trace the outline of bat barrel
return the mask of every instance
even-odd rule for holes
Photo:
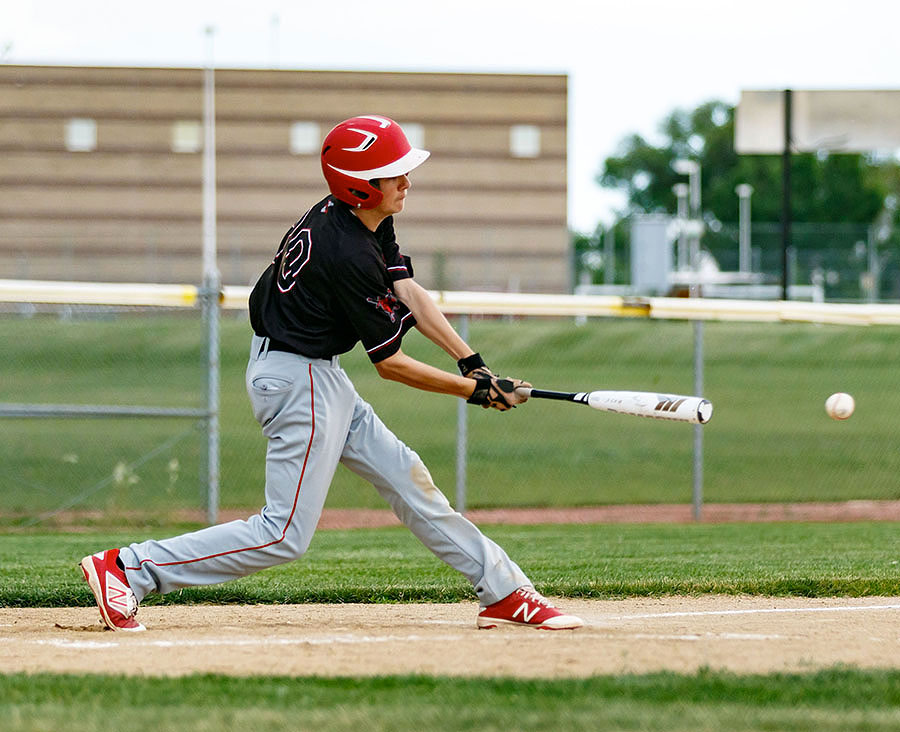
[[[612,391],[593,391],[588,396],[588,405],[602,411],[615,412],[664,420],[704,424],[711,419],[713,407],[711,402],[701,397],[692,396],[668,395],[646,392]]]
[[[541,390],[528,387],[517,387],[516,391],[523,396],[529,396],[533,398],[559,400],[585,404],[597,410],[665,420],[701,424],[705,424],[710,421],[713,411],[713,403],[701,397],[674,395],[665,395],[654,392],[619,391],[565,392]]]

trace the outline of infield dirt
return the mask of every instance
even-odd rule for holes
[[[96,608],[0,608],[0,672],[86,672],[164,676],[204,673],[235,675],[352,676],[403,674],[553,678],[659,671],[693,672],[701,668],[724,669],[740,673],[808,671],[840,664],[862,668],[898,668],[900,664],[900,598],[770,598],[739,596],[703,596],[612,600],[559,600],[559,606],[584,618],[587,626],[575,631],[541,631],[511,627],[485,631],[475,629],[476,603],[379,605],[145,606],[138,617],[149,629],[142,633],[115,633],[101,629]]]

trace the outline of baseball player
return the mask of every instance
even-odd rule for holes
[[[560,612],[536,591],[528,578],[499,546],[448,504],[419,456],[389,430],[356,391],[338,359],[360,341],[380,376],[418,389],[452,395],[484,407],[505,411],[526,400],[514,390],[525,381],[497,377],[462,339],[415,280],[410,259],[399,252],[392,217],[402,211],[410,186],[409,173],[427,159],[429,152],[411,147],[400,126],[387,117],[368,115],[348,119],[332,129],[324,140],[320,163],[331,194],[311,207],[284,236],[274,259],[256,283],[248,303],[253,334],[245,382],[253,412],[268,441],[265,471],[265,507],[249,519],[217,525],[162,541],[150,540],[84,557],[80,565],[99,607],[103,623],[112,630],[143,631],[135,617],[140,601],[150,592],[167,593],[182,587],[220,583],[299,558],[308,548],[339,461],[372,484],[402,521],[435,555],[469,579],[480,602],[476,623],[480,629],[506,624],[545,629],[571,629],[583,625],[582,619]],[[400,347],[405,333],[414,326],[457,362],[460,374],[444,371],[407,356]]]

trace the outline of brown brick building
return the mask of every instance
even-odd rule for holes
[[[327,193],[317,160],[321,139],[337,121],[358,114],[384,114],[399,121],[415,144],[431,150],[432,158],[412,175],[413,192],[397,225],[402,248],[413,257],[418,280],[429,288],[564,292],[570,288],[570,250],[566,222],[567,77],[563,75],[520,75],[342,72],[224,69],[215,71],[219,266],[224,284],[250,284],[268,262],[285,230],[316,200]],[[201,273],[203,73],[202,69],[26,66],[0,65],[0,278],[198,283]]]

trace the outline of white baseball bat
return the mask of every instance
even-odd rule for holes
[[[654,392],[603,390],[588,392],[563,392],[542,390],[526,387],[518,387],[516,391],[528,397],[568,401],[587,405],[597,410],[665,420],[701,424],[707,423],[712,416],[713,406],[711,402],[701,397],[662,394]]]

